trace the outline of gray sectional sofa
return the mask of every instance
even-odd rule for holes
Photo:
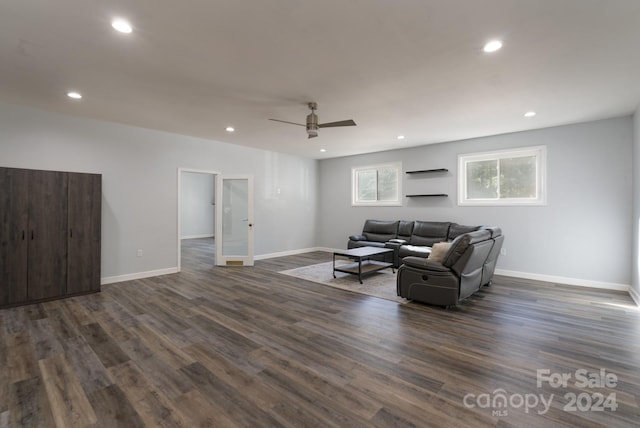
[[[351,235],[348,242],[348,249],[367,246],[391,248],[395,249],[393,262],[396,269],[400,266],[402,258],[409,256],[428,257],[431,252],[433,244],[440,242],[452,241],[459,235],[481,229],[484,226],[467,226],[449,222],[421,221],[394,221],[366,220],[361,234]]]
[[[485,285],[490,285],[504,237],[500,228],[485,226],[469,226],[448,222],[412,221],[390,221],[366,220],[362,234],[349,236],[348,249],[366,246],[393,248],[394,266],[398,268],[397,283],[397,292],[398,296],[431,304],[445,306],[452,306],[471,295]],[[429,257],[433,250],[435,257]]]

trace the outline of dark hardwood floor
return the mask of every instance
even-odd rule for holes
[[[348,292],[282,275],[277,271],[331,260],[331,254],[319,252],[259,261],[254,268],[213,267],[209,240],[184,241],[182,273],[103,286],[102,293],[0,311],[0,427],[196,427],[201,426],[224,427],[426,427],[636,427],[640,426],[640,313],[627,294],[497,277],[493,286],[474,295],[462,305],[449,311],[416,303],[401,304]]]

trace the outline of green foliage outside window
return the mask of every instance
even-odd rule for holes
[[[353,203],[356,205],[394,205],[399,204],[400,182],[399,184],[401,165],[398,163],[392,164],[355,168],[353,170],[353,190],[354,198]]]
[[[546,190],[545,172],[546,166],[546,146],[538,146],[504,151],[480,153],[459,156],[460,175],[459,180],[459,205],[492,205],[532,204],[537,205],[546,203]]]

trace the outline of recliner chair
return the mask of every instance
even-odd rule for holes
[[[403,258],[397,274],[397,295],[409,299],[446,307],[454,305],[478,291],[485,281],[489,283],[498,257],[500,248],[494,254],[492,250],[496,243],[492,235],[496,232],[496,239],[502,235],[498,233],[499,228],[494,229],[484,229],[462,234],[455,238],[441,263],[434,260],[411,256]],[[490,260],[489,255],[495,255],[495,259]],[[503,243],[500,238],[498,248]]]

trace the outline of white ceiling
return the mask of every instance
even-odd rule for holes
[[[631,114],[640,101],[640,0],[615,0],[243,0],[1,0],[0,5],[0,100],[75,115],[122,123],[320,159],[497,134]],[[317,101],[320,123],[354,118],[357,127],[320,129],[320,137],[308,140],[304,128],[267,120],[273,118],[304,123],[308,101]],[[114,17],[128,18],[135,29],[128,35],[115,32],[109,24]],[[503,49],[493,54],[482,53],[483,44],[494,37],[504,40]],[[79,102],[68,99],[64,94],[73,89],[85,95]],[[530,109],[539,113],[533,118],[522,117]],[[237,129],[232,135],[224,130],[229,124]]]

